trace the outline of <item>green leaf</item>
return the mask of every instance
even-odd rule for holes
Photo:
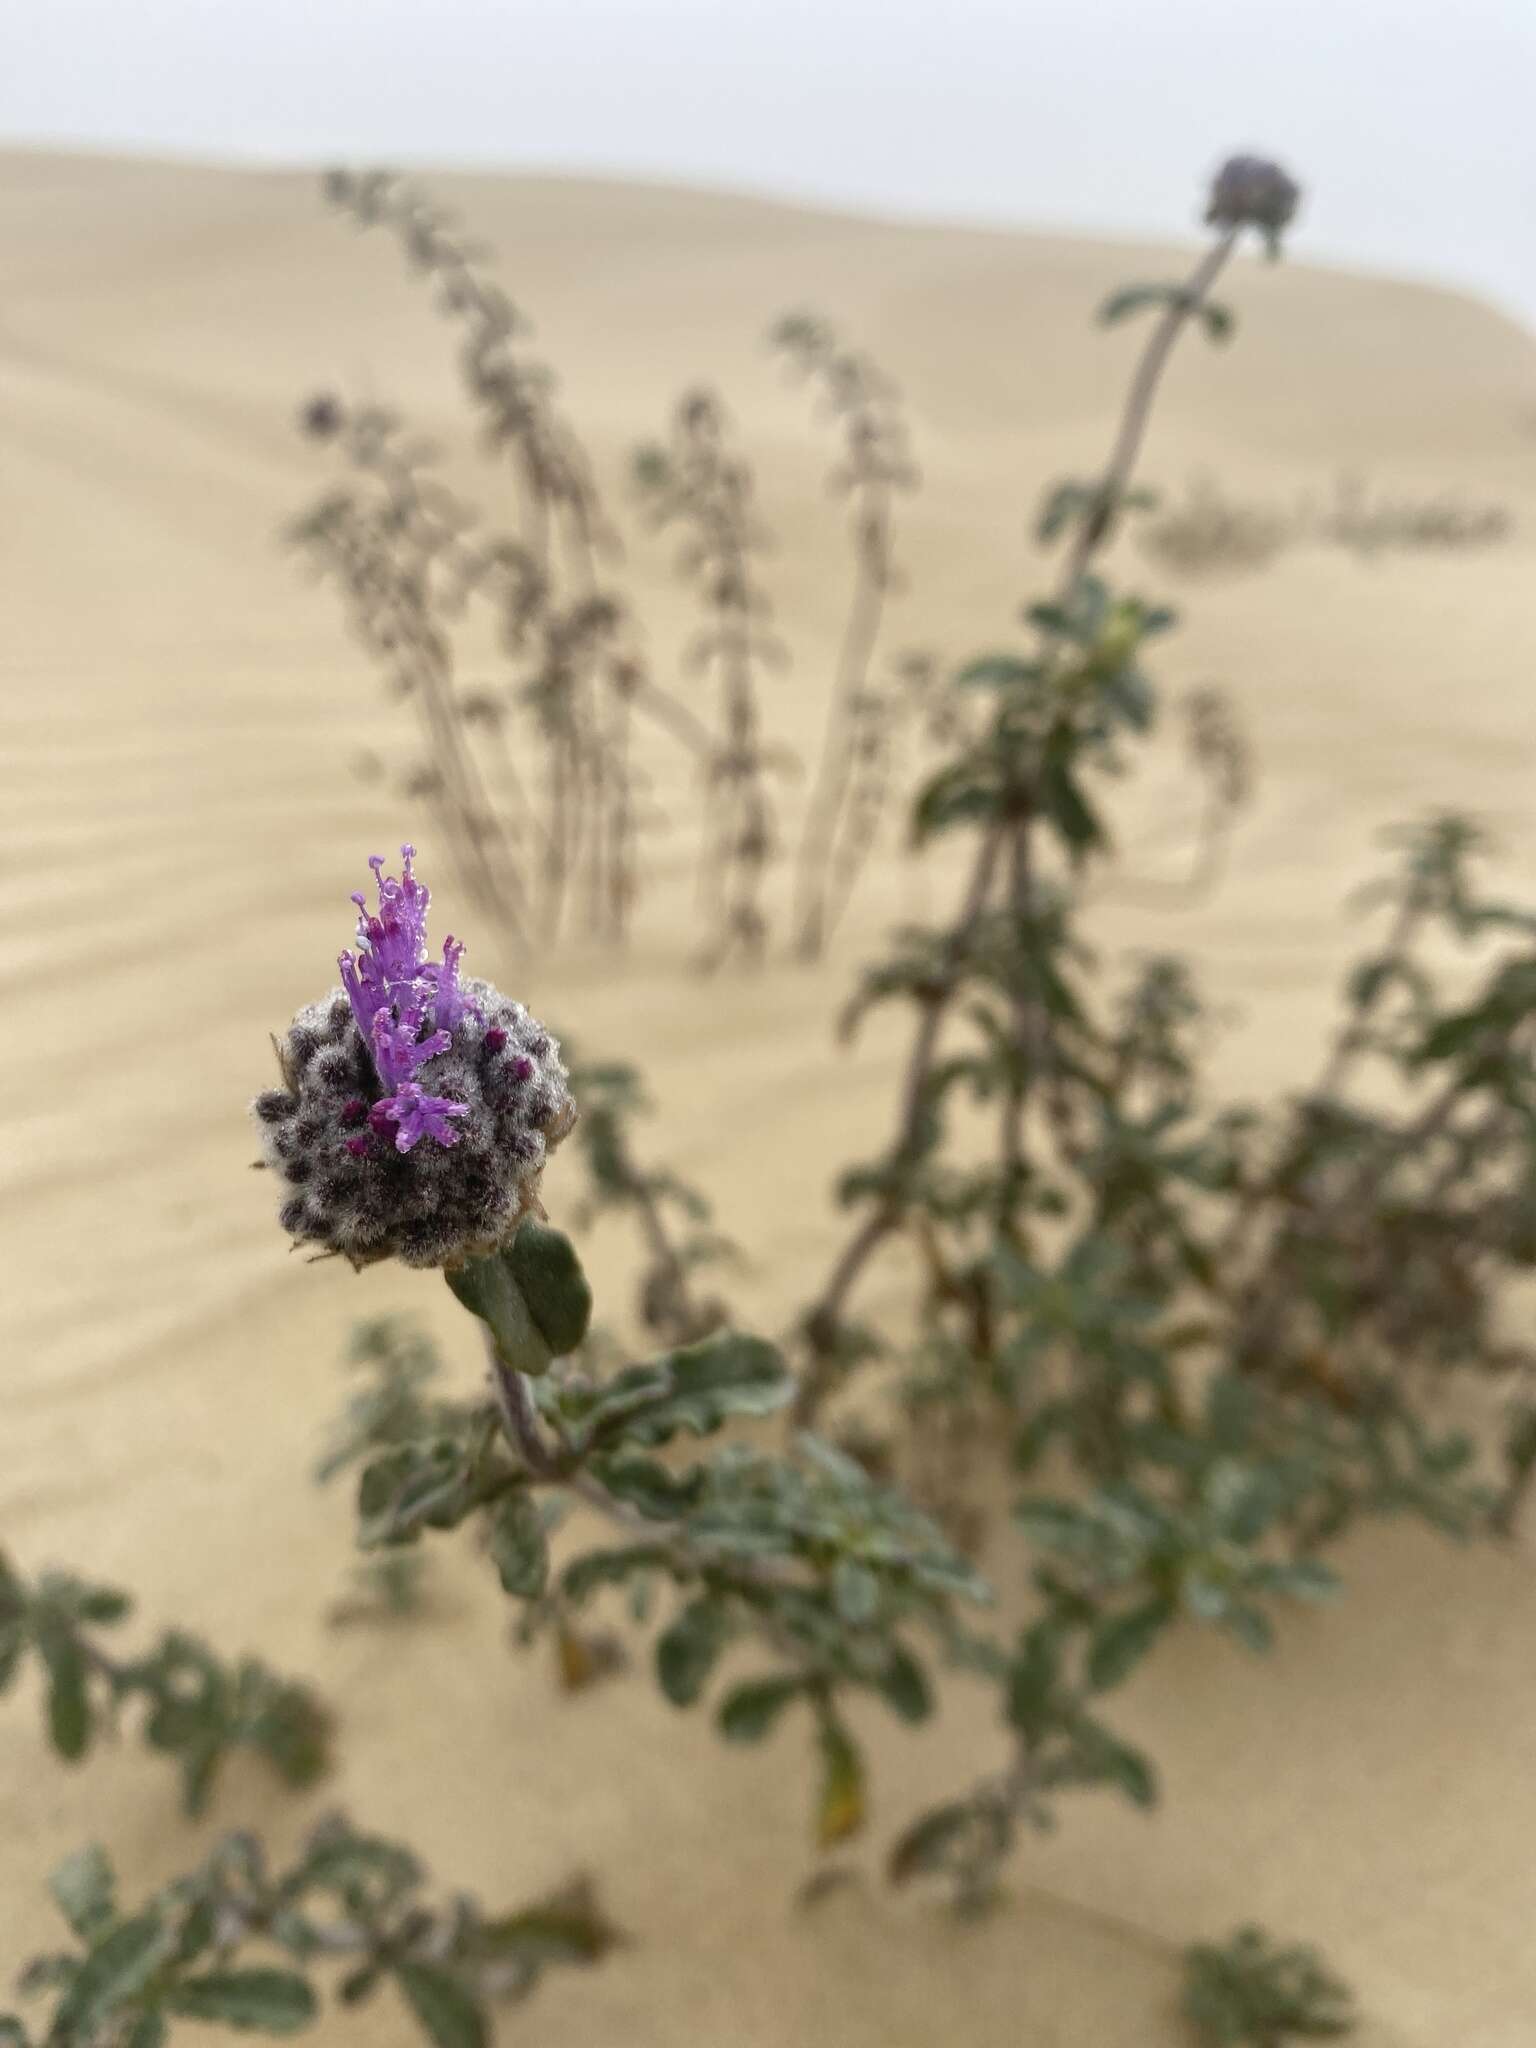
[[[1145,284],[1119,288],[1103,303],[1097,316],[1099,324],[1107,326],[1116,324],[1137,312],[1154,307],[1164,307],[1182,297],[1182,287],[1163,284]]]
[[[524,1220],[506,1254],[507,1265],[533,1319],[555,1356],[567,1356],[581,1344],[589,1328],[593,1303],[592,1292],[571,1240],[558,1230],[531,1218]]]
[[[448,1529],[459,1525],[479,1502],[470,1469],[466,1446],[454,1438],[444,1437],[400,1446],[374,1459],[361,1473],[358,1491],[358,1543],[363,1549],[415,1540],[424,1528]]]
[[[285,2034],[300,2030],[314,2019],[318,2009],[313,1990],[300,1974],[276,1968],[253,1968],[215,1971],[184,1979],[167,1999],[167,2006],[180,2016],[216,2022],[239,2029]]]
[[[880,1583],[875,1574],[856,1558],[846,1556],[838,1560],[832,1574],[831,1587],[833,1603],[840,1618],[851,1627],[864,1627],[873,1620],[878,1611],[880,1602]]]
[[[913,847],[921,847],[942,831],[999,817],[1002,811],[1003,785],[996,761],[987,755],[977,751],[939,769],[919,792],[912,809],[910,830]]]
[[[582,1554],[566,1565],[561,1576],[561,1590],[570,1602],[579,1605],[603,1586],[620,1584],[638,1572],[670,1569],[675,1561],[673,1552],[664,1544],[637,1544],[628,1546],[603,1548]]]
[[[706,1596],[689,1603],[656,1642],[656,1663],[658,1679],[664,1693],[673,1704],[684,1708],[697,1701],[724,1647],[728,1633],[727,1618],[718,1603]]]
[[[169,2037],[168,2027],[161,2011],[153,2010],[142,2013],[126,2038],[124,2048],[163,2048]]]
[[[1060,1644],[1054,1632],[1040,1624],[1028,1631],[1010,1668],[1007,1697],[1007,1717],[1030,1744],[1037,1743],[1059,1719],[1058,1685],[1060,1674]]]
[[[1157,1781],[1153,1767],[1143,1754],[1121,1741],[1101,1725],[1084,1716],[1075,1730],[1078,1748],[1085,1764],[1099,1780],[1116,1785],[1139,1807],[1150,1808],[1157,1802]]]
[[[1110,1618],[1096,1630],[1087,1658],[1087,1671],[1090,1684],[1097,1691],[1106,1690],[1121,1683],[1149,1651],[1173,1617],[1173,1610],[1165,1599],[1158,1598]]]
[[[114,1913],[114,1876],[110,1860],[100,1845],[92,1844],[71,1856],[53,1872],[49,1880],[50,1889],[71,1930],[84,1940],[91,1941],[97,1930],[111,1923]]]
[[[505,1591],[516,1598],[536,1599],[543,1593],[549,1573],[549,1554],[545,1528],[538,1504],[529,1492],[518,1490],[506,1496],[497,1506],[491,1520],[489,1535],[490,1552]]]
[[[724,1330],[696,1344],[620,1374],[605,1387],[588,1415],[589,1426],[606,1439],[620,1436],[643,1445],[667,1441],[681,1429],[705,1436],[734,1416],[764,1416],[784,1407],[793,1395],[793,1382],[776,1348],[760,1339]]]
[[[71,1762],[82,1758],[89,1744],[92,1726],[87,1686],[88,1669],[79,1643],[67,1626],[46,1618],[39,1625],[35,1640],[46,1665],[48,1681],[47,1708],[51,1741],[60,1756]]]
[[[932,1689],[922,1665],[901,1643],[893,1643],[890,1656],[878,1682],[880,1693],[900,1718],[914,1724],[925,1720],[932,1711]]]
[[[151,1911],[119,1925],[96,1946],[84,1960],[56,2014],[53,2025],[53,2037],[65,2042],[77,2035],[88,2036],[97,2023],[137,1996],[147,1985],[172,1947],[172,1938],[157,1913]]]
[[[770,1731],[785,1707],[803,1693],[806,1681],[797,1674],[745,1682],[732,1689],[722,1701],[717,1718],[719,1730],[726,1740],[741,1743],[761,1741]]]
[[[444,1277],[456,1298],[487,1325],[498,1358],[504,1367],[536,1378],[547,1371],[556,1352],[532,1314],[505,1254],[497,1252],[455,1268],[444,1268]]]
[[[708,1476],[701,1466],[679,1473],[655,1459],[636,1453],[626,1453],[594,1460],[591,1469],[610,1493],[655,1522],[670,1522],[681,1518],[698,1504]]]
[[[1104,842],[1104,832],[1097,816],[1083,794],[1071,770],[1070,744],[1053,740],[1048,743],[1042,759],[1039,784],[1041,807],[1065,845],[1070,857],[1075,860]]]
[[[1042,665],[1009,655],[994,654],[974,659],[959,670],[954,678],[956,687],[1013,690],[1038,681],[1043,674]]]
[[[410,2007],[429,2039],[439,2048],[487,2048],[489,2033],[485,2016],[478,2001],[458,1977],[436,1965],[413,1961],[396,1964],[395,1975]]]

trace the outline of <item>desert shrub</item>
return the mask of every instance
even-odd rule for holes
[[[1166,573],[1187,577],[1247,573],[1266,568],[1284,552],[1304,545],[1338,547],[1366,561],[1393,550],[1462,553],[1507,541],[1514,531],[1513,515],[1502,505],[1465,500],[1445,491],[1433,496],[1385,496],[1360,478],[1338,478],[1329,497],[1319,500],[1306,492],[1289,508],[1261,499],[1240,497],[1206,474],[1191,480],[1183,497],[1160,501],[1140,534],[1142,548]]]
[[[1446,491],[1432,496],[1389,496],[1373,490],[1366,479],[1344,476],[1337,481],[1331,501],[1311,517],[1311,526],[1318,538],[1368,559],[1384,552],[1414,550],[1458,552],[1502,543],[1514,532],[1514,517],[1506,507],[1486,502],[1466,501]]]
[[[343,2006],[356,2006],[389,1985],[436,2048],[483,2048],[491,2036],[490,2003],[524,1998],[550,1966],[597,1962],[618,1940],[583,1881],[512,1912],[487,1914],[463,1893],[441,1908],[423,1904],[426,1873],[410,1850],[332,1817],[314,1828],[293,1863],[274,1871],[256,1838],[239,1832],[226,1837],[193,1869],[126,1912],[119,1906],[113,1864],[98,1845],[75,1854],[54,1872],[49,1885],[76,1947],[33,1959],[20,1980],[24,1997],[53,1999],[46,2031],[34,2038],[17,2018],[0,2018],[0,2041],[10,2048],[98,2043],[115,2048],[153,2048],[167,2039],[178,2019],[279,2036],[303,2030],[321,2011],[312,1980],[318,1970],[344,1970],[336,1992]]]
[[[1242,1927],[1225,1946],[1197,1945],[1188,1952],[1184,2008],[1204,2048],[1282,2048],[1286,2042],[1340,2037],[1352,2030],[1353,2020],[1348,1990],[1326,1970],[1313,1950],[1304,1947],[1278,1948],[1257,1927]]]
[[[1140,541],[1147,554],[1167,573],[1188,577],[1254,572],[1268,566],[1298,539],[1296,518],[1259,501],[1245,501],[1229,493],[1211,477],[1202,474],[1190,482],[1182,499],[1167,500],[1144,525]]]

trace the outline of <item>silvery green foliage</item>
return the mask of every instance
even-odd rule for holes
[[[439,1908],[425,1902],[425,1871],[410,1850],[331,1818],[315,1829],[291,1866],[274,1872],[259,1842],[247,1833],[226,1836],[199,1867],[128,1910],[119,1905],[113,1865],[97,1845],[77,1853],[54,1873],[50,1887],[75,1943],[68,1951],[36,1958],[21,1976],[22,1997],[52,2000],[50,2014],[35,2034],[16,2016],[0,2017],[0,2048],[161,2048],[183,2021],[280,2036],[303,2031],[321,2015],[316,1973],[343,1971],[336,1989],[342,2005],[354,2006],[390,1986],[434,2048],[488,2048],[491,2002],[525,1997],[548,1966],[597,1962],[619,1938],[582,1879],[523,1909],[489,1915],[463,1894]]]
[[[393,1256],[412,1266],[438,1266],[504,1240],[535,1201],[546,1158],[574,1123],[574,1109],[558,1044],[527,1010],[482,980],[469,979],[463,990],[472,1003],[453,1030],[451,1046],[419,1069],[435,1095],[464,1106],[451,1147],[427,1139],[403,1153],[369,1119],[384,1090],[346,999],[340,990],[300,1012],[278,1048],[284,1086],[258,1095],[253,1107],[266,1161],[282,1184],[281,1225],[296,1240],[362,1265]]]
[[[330,1717],[308,1687],[280,1677],[253,1656],[230,1663],[186,1630],[167,1631],[152,1650],[129,1656],[108,1648],[103,1636],[129,1618],[134,1604],[126,1593],[55,1570],[25,1580],[0,1552],[0,1693],[8,1688],[33,1658],[42,1672],[49,1739],[57,1755],[69,1764],[82,1760],[101,1736],[117,1732],[125,1713],[135,1713],[145,1744],[179,1764],[187,1811],[203,1810],[223,1761],[234,1749],[254,1750],[291,1786],[306,1787],[329,1766]]]
[[[680,1708],[698,1703],[725,1664],[736,1666],[717,1703],[719,1726],[729,1741],[761,1740],[787,1710],[798,1709],[810,1729],[820,1779],[814,1830],[826,1844],[856,1833],[867,1811],[863,1763],[843,1706],[862,1691],[910,1722],[927,1718],[934,1698],[928,1660],[971,1662],[976,1654],[963,1616],[991,1600],[988,1585],[934,1523],[854,1461],[811,1436],[780,1455],[739,1442],[686,1457],[683,1442],[781,1411],[793,1390],[780,1357],[763,1341],[727,1330],[615,1372],[592,1372],[578,1347],[585,1322],[584,1287],[558,1233],[525,1223],[516,1260],[501,1254],[495,1286],[482,1269],[451,1277],[460,1299],[484,1322],[496,1372],[493,1400],[452,1403],[433,1396],[425,1340],[396,1337],[368,1346],[375,1387],[353,1399],[327,1468],[358,1464],[358,1536],[366,1552],[387,1554],[433,1533],[474,1525],[506,1592],[523,1606],[523,1639],[552,1635],[565,1683],[579,1686],[615,1663],[592,1626],[593,1609],[621,1594],[630,1616],[653,1630],[654,1672],[665,1695]],[[564,1512],[578,1501],[617,1525],[601,1542],[566,1540]]]
[[[1478,833],[1457,817],[1429,817],[1401,834],[1398,870],[1367,899],[1386,919],[1345,988],[1342,1016],[1315,1083],[1293,1099],[1257,1104],[1214,1101],[1205,1069],[1215,1026],[1184,963],[1157,957],[1112,974],[1086,939],[1083,911],[1095,893],[1147,886],[1117,871],[1109,796],[1153,739],[1160,711],[1154,661],[1174,615],[1098,573],[1097,555],[1139,501],[1133,473],[1158,373],[1185,326],[1224,341],[1233,322],[1210,292],[1245,228],[1272,239],[1294,210],[1295,188],[1271,167],[1235,162],[1217,183],[1214,242],[1183,283],[1133,287],[1110,299],[1104,318],[1154,318],[1106,471],[1051,493],[1042,532],[1065,550],[1056,590],[1027,609],[1028,637],[963,663],[954,690],[978,708],[913,804],[913,843],[963,843],[965,888],[951,919],[902,930],[854,991],[845,1028],[879,1005],[911,1009],[911,1047],[890,1142],[838,1185],[853,1217],[800,1321],[806,1355],[796,1405],[804,1423],[874,1360],[904,1383],[912,1425],[906,1454],[929,1498],[958,1526],[974,1516],[973,1462],[1000,1439],[1010,1447],[1035,1612],[1014,1643],[981,1659],[1000,1679],[1007,1748],[996,1772],[911,1824],[892,1858],[895,1876],[943,1875],[968,1907],[984,1903],[1023,1827],[1051,1825],[1067,1788],[1110,1783],[1141,1804],[1154,1796],[1152,1768],[1100,1721],[1098,1705],[1173,1628],[1204,1625],[1262,1651],[1290,1603],[1329,1597],[1336,1581],[1320,1554],[1362,1515],[1409,1512],[1458,1537],[1509,1524],[1536,1467],[1536,1355],[1500,1326],[1499,1291],[1536,1264],[1536,918],[1488,890]],[[1249,788],[1244,750],[1220,704],[1202,696],[1189,709],[1187,752],[1205,788],[1191,874],[1202,880]],[[1500,1452],[1439,1419],[1434,1384],[1451,1370],[1493,1378],[1510,1396],[1502,1500],[1485,1483]],[[856,1316],[853,1297],[876,1249],[900,1243],[919,1282],[917,1332],[903,1341]]]
[[[1348,1988],[1328,1971],[1315,1951],[1301,1946],[1279,1947],[1259,1928],[1246,1925],[1221,1946],[1201,1944],[1187,1951],[1183,2008],[1203,2048],[1282,2048],[1288,2042],[1340,2037],[1353,2031],[1355,2020]]]

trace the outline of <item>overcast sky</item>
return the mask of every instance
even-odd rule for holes
[[[1296,253],[1465,283],[1536,321],[1536,0],[160,0],[157,0],[0,0],[0,138],[275,160],[378,160],[591,169],[718,183],[902,212],[1159,234],[1190,224],[1193,193],[1215,159],[1235,146],[1276,153],[1308,189]]]

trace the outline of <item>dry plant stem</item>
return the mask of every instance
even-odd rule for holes
[[[568,423],[554,410],[543,366],[523,360],[515,347],[524,322],[498,285],[482,270],[480,254],[458,239],[449,217],[408,184],[387,177],[365,177],[332,187],[332,199],[363,227],[383,226],[396,236],[413,267],[435,280],[439,308],[465,334],[460,363],[471,401],[487,418],[489,446],[510,458],[521,546],[536,575],[538,596],[534,614],[542,623],[561,700],[547,738],[550,792],[544,839],[542,929],[552,936],[577,892],[578,870],[585,864],[585,904],[594,929],[621,936],[631,893],[621,829],[633,814],[626,755],[612,755],[602,721],[594,663],[562,660],[558,648],[586,607],[603,605],[599,557],[611,541],[586,456]],[[621,608],[610,602],[607,616],[595,629],[599,642],[616,632]]]
[[[1203,304],[1232,253],[1239,231],[1229,228],[1203,256],[1180,293],[1165,308],[1154,327],[1132,381],[1110,458],[1096,489],[1094,510],[1076,531],[1055,595],[1057,604],[1069,602],[1094,559],[1113,533],[1116,516],[1130,483],[1163,372],[1178,335]],[[995,824],[984,834],[946,954],[953,967],[947,981],[926,1001],[909,1061],[897,1131],[889,1156],[897,1163],[910,1148],[919,1123],[943,1020],[954,994],[954,971],[988,902],[1007,825]],[[873,1211],[841,1252],[824,1287],[802,1322],[812,1352],[794,1407],[801,1426],[810,1426],[837,1377],[837,1334],[845,1304],[873,1252],[903,1221],[900,1201],[890,1201]]]
[[[883,618],[891,577],[891,487],[882,475],[865,478],[853,517],[858,538],[855,586],[839,656],[835,691],[800,849],[797,883],[799,933],[796,944],[802,959],[818,956],[838,913],[829,899],[833,878],[831,872],[853,765],[854,705],[867,680]]]
[[[724,784],[719,841],[704,840],[705,890],[717,883],[721,894],[721,953],[728,951],[734,934],[752,956],[761,952],[761,941],[749,935],[762,927],[757,903],[768,834],[768,808],[763,785],[752,664],[751,588],[745,546],[736,523],[722,518],[717,535],[720,563],[721,667],[724,696],[724,742],[720,751]]]

